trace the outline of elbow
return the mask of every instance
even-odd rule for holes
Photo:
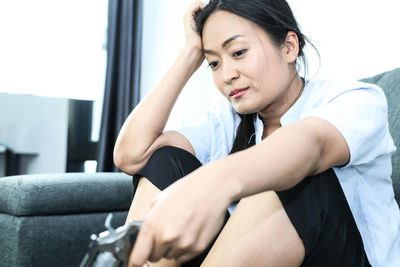
[[[115,166],[122,171],[123,171],[123,168],[125,164],[123,158],[120,153],[116,153],[115,150],[113,156],[113,161]]]
[[[114,164],[118,169],[127,174],[132,175],[136,173],[139,169],[137,162],[136,164],[137,161],[133,155],[129,154],[125,153],[125,152],[114,149],[113,156],[113,160]]]
[[[127,164],[127,161],[125,157],[119,152],[115,152],[114,150],[113,157],[113,161],[115,166],[120,170],[124,172],[125,172]]]

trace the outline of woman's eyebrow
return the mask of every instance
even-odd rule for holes
[[[243,37],[245,36],[243,35],[235,35],[231,37],[226,40],[222,43],[222,48],[226,47],[229,43],[238,38]]]
[[[221,46],[222,48],[226,47],[229,43],[238,38],[243,37],[244,37],[244,35],[240,35],[238,34],[236,35],[235,35],[229,38],[223,42]],[[203,53],[206,54],[215,54],[215,52],[211,50],[205,49],[203,49]]]

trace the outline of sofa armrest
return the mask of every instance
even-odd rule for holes
[[[17,216],[40,215],[73,214],[111,211],[121,211],[128,210],[132,199],[133,189],[131,177],[122,173],[96,173],[92,174],[84,173],[67,173],[63,174],[50,174],[30,175],[12,176],[0,178],[0,213],[10,214]]]
[[[115,228],[122,225],[125,221],[132,198],[133,189],[131,176],[120,173],[97,173],[93,174],[75,173],[49,174],[12,176],[0,178],[0,243],[3,247],[0,251],[0,266],[34,266],[47,267],[58,266],[63,267],[78,266],[88,248],[90,234],[97,234],[105,230],[104,224],[106,216],[112,212],[114,216],[112,224]]]

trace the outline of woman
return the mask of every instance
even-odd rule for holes
[[[143,225],[130,258],[130,266],[140,266],[146,263],[155,266],[292,266],[400,266],[400,212],[394,197],[391,181],[391,155],[395,149],[388,129],[386,99],[381,89],[372,85],[355,82],[307,81],[299,76],[296,65],[303,56],[304,40],[286,0],[213,0],[206,6],[196,0],[185,15],[186,44],[177,59],[162,81],[132,112],[122,128],[115,147],[115,164],[126,173],[134,175],[136,192],[127,220],[144,220]],[[169,113],[186,82],[202,63],[205,57],[209,63],[216,86],[227,100],[208,113],[196,124],[183,127],[175,131],[163,132]]]

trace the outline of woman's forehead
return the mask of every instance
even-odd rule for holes
[[[205,49],[210,49],[223,48],[224,44],[228,41],[232,39],[243,40],[251,40],[259,37],[260,32],[260,28],[250,21],[234,14],[226,11],[217,11],[211,14],[207,20],[204,26],[202,35],[203,43]]]

